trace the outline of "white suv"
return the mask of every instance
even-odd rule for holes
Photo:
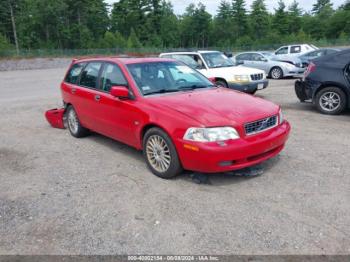
[[[167,58],[172,58],[178,60],[199,71],[205,76],[213,81],[218,85],[225,87],[235,89],[244,92],[253,94],[258,90],[266,88],[268,85],[265,72],[262,70],[241,66],[236,66],[233,61],[220,52],[216,51],[200,51],[196,52],[178,52],[164,53],[160,54],[160,57]]]
[[[276,50],[274,54],[278,56],[299,56],[301,55],[318,49],[316,46],[307,44],[295,44],[297,45],[293,45],[283,46]]]

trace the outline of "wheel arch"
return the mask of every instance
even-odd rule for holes
[[[146,132],[152,128],[158,128],[165,132],[169,137],[171,139],[172,139],[170,134],[169,133],[167,129],[160,125],[152,122],[150,123],[148,123],[141,128],[139,135],[139,139],[140,149],[143,149],[143,140],[146,133]],[[174,144],[174,141],[173,142]]]
[[[228,87],[228,83],[226,79],[222,77],[213,77],[215,78],[215,82],[218,81],[220,81],[225,82],[227,87]]]

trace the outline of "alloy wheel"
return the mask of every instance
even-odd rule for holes
[[[322,109],[328,112],[334,111],[338,109],[339,108],[341,103],[341,99],[339,95],[335,92],[331,92],[331,91],[323,94],[320,98],[320,105]]]
[[[281,70],[279,68],[275,68],[271,71],[271,75],[273,79],[277,79],[281,78],[282,74]]]
[[[161,173],[165,172],[169,169],[171,162],[171,157],[169,148],[166,142],[161,136],[157,135],[153,135],[148,138],[146,146],[146,154],[149,162],[152,167],[157,171]]]
[[[69,110],[67,120],[68,118],[68,125],[71,132],[75,134],[78,132],[79,125],[78,121],[77,116],[74,110],[70,109],[72,110]]]

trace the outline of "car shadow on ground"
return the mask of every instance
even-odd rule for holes
[[[217,186],[231,184],[235,184],[243,182],[263,175],[267,173],[279,160],[279,155],[274,158],[269,160],[255,166],[249,168],[223,173],[208,174],[204,173],[199,173],[186,170],[181,174],[172,180],[176,181],[177,180],[196,184]],[[141,151],[117,141],[99,134],[95,133],[90,133],[92,134],[87,138],[90,139],[96,143],[109,148],[110,149],[115,152],[123,154],[126,156],[137,165],[147,167]],[[151,171],[148,171],[150,174],[151,176]]]
[[[297,102],[293,103],[290,103],[281,105],[283,110],[284,110],[302,111],[324,116],[334,117],[335,116],[323,114],[318,111],[315,105],[311,102]],[[336,116],[336,117],[343,116],[350,116],[350,110],[348,109],[347,109],[341,114]]]
[[[177,177],[178,180],[182,180],[188,182],[199,184],[214,186],[219,186],[223,185],[236,184],[240,183],[263,176],[267,173],[279,162],[281,157],[277,156],[260,164],[247,168],[239,170],[229,172],[208,174],[204,173],[200,173],[189,171],[184,171],[183,174]]]
[[[107,147],[115,152],[121,153],[129,157],[133,160],[139,162],[136,164],[145,164],[143,158],[142,151],[140,151],[132,147],[113,139],[102,135],[97,133],[92,132],[89,136],[88,138],[97,143],[106,147]]]

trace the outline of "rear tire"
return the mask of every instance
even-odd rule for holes
[[[87,136],[89,134],[89,130],[82,126],[79,120],[76,112],[74,108],[71,105],[67,107],[66,112],[67,125],[70,132],[73,137],[79,138]]]
[[[183,170],[177,154],[177,151],[170,138],[164,131],[159,128],[151,128],[145,133],[143,140],[143,154],[147,164],[148,168],[157,176],[164,179],[169,179],[174,177],[180,174]]]
[[[283,78],[283,70],[279,67],[273,67],[270,71],[270,77],[273,79],[279,79]]]
[[[316,94],[315,101],[316,106],[319,111],[324,114],[332,115],[336,115],[340,114],[345,110],[347,101],[345,93],[339,88],[337,87],[328,87],[323,89]]]

